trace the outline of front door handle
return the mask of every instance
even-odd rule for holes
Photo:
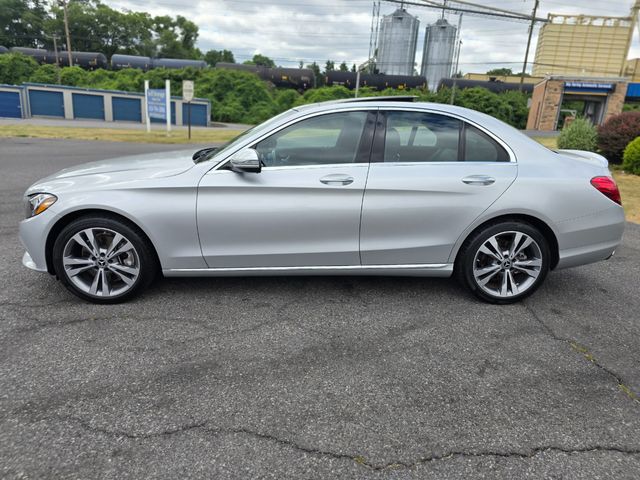
[[[495,179],[489,176],[485,175],[472,175],[463,178],[462,181],[463,183],[471,185],[481,185],[486,186],[491,185],[495,183]]]
[[[354,182],[354,178],[350,176],[342,174],[331,174],[320,178],[320,182],[327,185],[342,186],[348,185]]]

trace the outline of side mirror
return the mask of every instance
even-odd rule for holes
[[[240,173],[246,172],[259,173],[261,172],[261,164],[258,153],[255,149],[250,148],[246,148],[232,155],[229,162],[232,171]]]

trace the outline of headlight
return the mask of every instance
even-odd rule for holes
[[[38,193],[27,196],[27,209],[26,214],[28,218],[38,215],[46,210],[57,201],[57,197],[53,194],[41,193]]]

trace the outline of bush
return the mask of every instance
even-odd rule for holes
[[[38,67],[37,61],[20,53],[8,53],[0,55],[0,84],[8,84],[17,85],[27,81],[31,75],[35,72]]]
[[[41,65],[30,75],[28,82],[47,84],[57,84],[58,80],[58,69],[55,65],[49,64]]]
[[[638,175],[640,175],[640,137],[637,137],[627,145],[624,151],[623,158],[623,163],[622,165],[625,171]]]
[[[602,154],[612,163],[621,163],[625,147],[638,136],[640,136],[640,111],[628,111],[612,117],[598,128],[598,146]]]
[[[558,138],[557,144],[559,149],[569,149],[578,150],[595,151],[597,144],[597,130],[591,123],[589,120],[582,118],[577,118],[562,130]]]

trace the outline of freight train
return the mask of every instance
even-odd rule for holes
[[[521,88],[519,83],[509,83],[496,80],[490,80],[486,81],[478,80],[456,79],[455,84],[456,88],[461,89],[480,87],[485,88],[495,93],[500,93],[513,90],[521,90],[530,95],[533,91],[534,85],[530,83],[523,83],[522,88]],[[445,87],[452,88],[454,84],[454,79],[449,78],[445,78],[440,80],[438,87],[439,89]]]
[[[200,69],[208,68],[206,62],[199,60],[171,59],[118,54],[113,54],[109,62],[104,54],[93,52],[74,52],[72,54],[72,64],[89,70],[102,69],[120,70],[127,68],[136,68],[145,71],[161,67],[174,69],[189,67]],[[244,71],[250,72],[280,88],[292,88],[301,92],[317,86],[319,82],[312,69],[296,68],[270,68],[261,66],[219,62],[215,68],[220,68]],[[418,88],[427,88],[426,77],[415,76],[360,74],[360,86],[383,90],[387,88],[399,89]],[[22,47],[13,47],[9,49],[0,45],[0,54],[11,52],[17,52],[33,58],[40,64],[58,64],[62,66],[69,66],[69,59],[66,51],[61,51],[56,54],[48,50]],[[353,72],[331,71],[323,79],[326,86],[341,85],[352,90],[356,88],[357,74]]]

